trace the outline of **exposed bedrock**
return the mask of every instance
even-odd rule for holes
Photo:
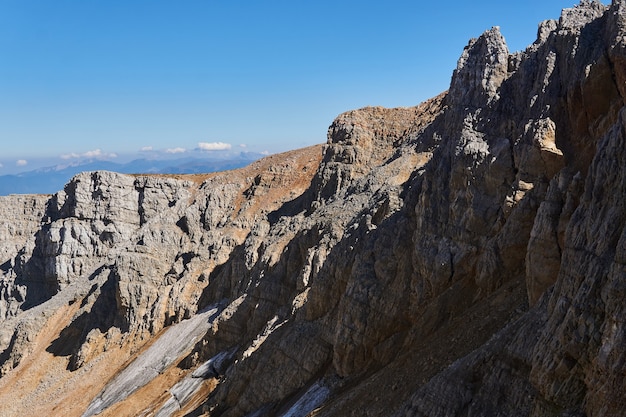
[[[131,176],[105,172],[81,173],[55,196],[12,196],[0,198],[5,215],[0,221],[0,399],[0,415],[13,416],[35,401],[35,412],[69,415],[314,416],[381,415],[410,416],[620,416],[624,408],[625,319],[626,133],[626,1],[615,1],[609,6],[587,0],[538,26],[537,40],[524,51],[511,53],[497,26],[468,43],[451,78],[450,90],[415,107],[391,109],[372,107],[342,113],[329,127],[327,144],[271,156],[236,171],[192,176]]]

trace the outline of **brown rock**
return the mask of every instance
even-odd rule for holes
[[[448,92],[410,109],[365,108],[341,114],[331,125],[326,145],[269,157],[241,170],[197,176],[131,176],[102,172],[80,174],[54,197],[11,197],[0,201],[24,229],[0,222],[2,264],[0,347],[0,414],[20,415],[28,404],[37,403],[37,413],[118,415],[123,410],[134,415],[282,416],[286,415],[505,416],[619,416],[624,410],[624,263],[626,259],[626,133],[624,102],[624,2],[582,1],[580,5],[539,26],[537,41],[523,51],[511,55],[497,27],[470,41],[460,58]],[[99,377],[90,385],[84,384],[90,371]]]

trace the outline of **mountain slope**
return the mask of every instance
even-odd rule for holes
[[[79,174],[54,196],[9,196],[0,199],[7,216],[2,220],[0,302],[0,414],[10,416],[28,411],[58,415],[315,416],[383,415],[404,416],[619,416],[626,405],[624,394],[624,243],[626,176],[626,1],[614,1],[611,6],[585,0],[576,8],[564,10],[559,20],[540,23],[537,41],[522,52],[511,54],[497,27],[470,41],[458,62],[449,91],[413,108],[366,108],[342,114],[330,125],[327,144],[266,158],[239,170],[195,176],[124,175],[101,171]]]

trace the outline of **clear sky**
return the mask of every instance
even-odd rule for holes
[[[181,154],[225,148],[275,152],[326,142],[326,129],[338,113],[367,105],[412,106],[446,89],[457,60],[469,39],[496,25],[500,26],[511,51],[523,49],[534,41],[539,21],[559,17],[561,9],[576,4],[571,0],[481,1],[319,0],[0,0],[0,175],[15,169],[16,164],[25,170],[39,157],[119,156],[148,149]]]

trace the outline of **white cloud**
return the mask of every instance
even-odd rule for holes
[[[84,155],[86,157],[90,158],[94,158],[100,156],[102,156],[102,153],[100,149],[96,149],[94,150],[85,152]]]
[[[268,150],[265,150],[261,152],[260,153],[267,156],[271,154]]]
[[[178,148],[174,148],[166,149],[165,152],[171,154],[175,154],[187,152],[185,148],[177,147]]]
[[[199,149],[205,151],[214,151],[227,150],[231,149],[232,145],[227,143],[219,142],[214,142],[210,143],[206,142],[199,142],[198,145]]]
[[[72,152],[73,153],[64,154],[60,155],[61,159],[68,160],[68,159],[91,158],[117,158],[118,155],[114,153],[103,153],[100,148],[99,149],[91,150],[80,154]]]
[[[242,148],[247,148],[247,144],[240,144],[239,146]]]
[[[26,166],[28,164],[27,160],[21,159],[19,160],[17,160],[16,163],[17,166]]]
[[[151,146],[145,146],[140,149],[141,152],[149,152],[153,150],[153,147]]]
[[[0,163],[0,168],[3,168],[4,167],[2,163]]]

